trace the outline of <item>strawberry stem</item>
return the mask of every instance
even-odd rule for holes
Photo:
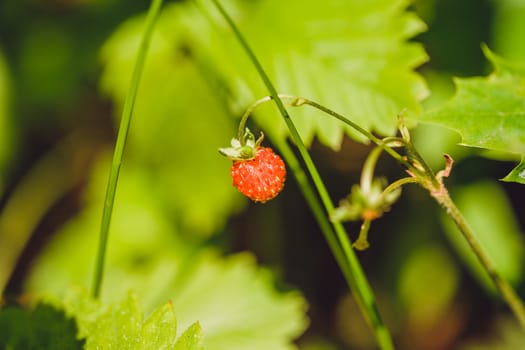
[[[238,133],[237,133],[239,141],[241,142],[241,146],[245,144],[244,135],[246,131],[246,124],[248,119],[256,108],[260,105],[261,105],[269,101],[271,101],[272,97],[268,96],[258,100],[249,107],[245,112],[241,118],[238,128]]]

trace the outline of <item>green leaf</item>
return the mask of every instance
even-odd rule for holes
[[[522,281],[525,253],[524,248],[525,244],[516,219],[513,213],[513,209],[504,192],[498,184],[491,182],[480,182],[468,185],[452,192],[452,196],[479,240],[482,247],[493,261],[499,273],[506,279],[514,285]],[[442,216],[443,223],[449,238],[475,277],[487,287],[494,291],[493,285],[489,277],[462,236],[448,216]]]
[[[179,338],[173,349],[176,350],[200,350],[205,348],[202,345],[202,339],[200,323],[196,322],[189,327]]]
[[[510,182],[514,182],[518,183],[525,184],[525,157],[522,157],[521,161],[518,166],[515,167],[507,176],[502,179],[502,181]]]
[[[66,311],[77,319],[79,327],[79,335],[86,338],[85,349],[127,349],[131,350],[140,349],[174,349],[179,342],[176,338],[177,324],[172,304],[168,302],[157,309],[145,320],[140,306],[134,293],[128,293],[128,297],[122,301],[110,304],[103,304],[99,301],[91,299],[83,289],[71,289],[59,303],[63,304]],[[196,334],[195,329],[189,329],[181,335],[183,343],[191,335]],[[193,336],[192,349],[199,349],[200,343],[200,336]]]
[[[428,59],[421,45],[407,40],[426,29],[426,25],[412,13],[406,11],[407,1],[377,0],[365,2],[355,0],[343,2],[332,0],[316,2],[265,0],[256,2],[238,1],[230,3],[228,8],[254,48],[280,93],[289,93],[313,99],[343,113],[365,128],[386,135],[394,133],[397,126],[397,114],[405,108],[408,114],[418,114],[421,110],[419,102],[428,94],[423,78],[413,70]],[[151,88],[141,89],[153,93],[157,102],[148,103],[149,106],[168,104],[172,108],[184,101],[170,91],[173,86],[181,86],[195,95],[198,91],[187,87],[185,77],[178,72],[195,62],[201,72],[214,86],[215,97],[230,102],[230,107],[239,113],[256,100],[268,94],[246,56],[228,28],[207,2],[195,3],[188,2],[166,6],[157,28],[157,40],[153,42],[151,65],[154,60],[160,73],[154,76],[145,71],[145,80]],[[132,57],[140,22],[126,24],[129,36],[116,34],[102,53],[106,67],[103,79],[104,90],[121,101],[129,71],[126,62]],[[315,135],[325,144],[338,150],[345,132],[357,139],[356,134],[341,123],[308,108],[293,110],[294,121],[303,137],[309,144]],[[287,130],[279,115],[272,109],[257,114],[256,118],[265,133],[273,137],[286,137]],[[205,105],[202,98],[192,104],[198,111],[187,110],[185,116],[189,120],[218,126],[218,121],[202,111]],[[170,113],[172,124],[176,123],[177,114]],[[117,44],[121,50],[114,50]]]
[[[174,345],[175,347],[173,334],[176,334],[177,329],[177,325],[173,306],[171,302],[167,302],[156,310],[149,316],[144,325],[141,332],[142,341],[141,344],[144,349],[164,349],[162,348],[171,349]],[[184,338],[187,331],[179,337]],[[171,340],[166,342],[166,339]]]
[[[492,53],[488,48],[484,47],[485,54],[494,66],[494,72],[487,77],[461,78],[455,78],[455,82],[457,90],[453,98],[441,107],[427,112],[422,116],[421,120],[440,125],[457,131],[462,137],[462,145],[521,155],[525,155],[525,66],[508,62]]]
[[[420,113],[419,101],[427,95],[426,87],[422,78],[412,70],[428,58],[419,44],[407,42],[409,38],[426,29],[425,25],[412,13],[405,11],[406,1],[379,0],[364,2],[355,0],[343,2],[331,0],[320,2],[266,0],[254,3],[243,2],[236,8],[231,5],[226,9],[231,13],[252,46],[279,92],[292,94],[312,99],[343,113],[363,127],[387,135],[394,133],[397,126],[397,114],[405,108],[411,113]],[[215,68],[234,92],[234,97],[246,105],[268,93],[228,28],[213,26],[206,35],[200,32],[200,50],[206,52]],[[335,149],[339,148],[345,131],[356,139],[358,135],[339,122],[306,107],[291,112],[298,130],[308,145],[316,135],[322,143]],[[279,115],[272,110],[256,115],[257,121],[266,133],[272,136],[286,136],[288,131]],[[214,19],[215,23],[224,24],[222,20]],[[200,30],[196,23],[193,33]],[[210,7],[203,1],[202,8]]]
[[[518,81],[522,81],[525,75],[525,62],[520,62],[510,61],[503,58],[497,55],[489,49],[486,45],[482,45],[482,49],[484,54],[487,58],[494,66],[494,74],[498,76],[516,80]]]
[[[74,319],[67,318],[63,311],[46,304],[38,304],[33,310],[25,310],[19,307],[9,306],[0,310],[0,349],[7,349],[58,350],[67,349],[83,349],[84,340],[76,340],[77,329]]]
[[[525,139],[523,133],[525,122],[523,117],[524,97],[520,92],[516,82],[505,79],[497,79],[490,81],[485,78],[469,78],[467,79],[455,79],[458,90],[453,99],[444,107],[436,111],[430,112],[425,116],[425,120],[433,121],[458,131],[462,137],[462,144],[469,146],[501,151],[506,151],[521,154],[525,151]]]
[[[302,333],[308,324],[304,314],[307,305],[301,295],[295,292],[282,293],[275,290],[273,278],[269,271],[257,267],[253,256],[248,253],[237,254],[223,259],[213,250],[206,250],[187,257],[186,268],[165,275],[154,282],[157,287],[157,298],[172,300],[177,311],[179,324],[187,327],[197,318],[206,331],[204,339],[206,348],[212,350],[270,349],[279,350],[290,349],[290,342]]]
[[[525,102],[523,93],[515,81],[506,79],[470,78],[466,79],[455,79],[457,92],[453,99],[442,108],[425,114],[424,120],[437,123],[458,131],[462,137],[462,144],[467,146],[484,148],[492,150],[505,151],[520,154],[525,153],[525,121],[524,114]]]

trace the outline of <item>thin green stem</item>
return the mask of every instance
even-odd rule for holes
[[[373,294],[365,275],[351,246],[347,235],[343,227],[340,223],[333,223],[336,235],[340,245],[348,267],[352,272],[353,278],[349,281],[351,289],[356,293],[358,303],[366,319],[369,323],[374,331],[381,349],[394,349],[393,342],[387,329],[384,325],[378,312]],[[276,90],[256,56],[231,18],[221,5],[217,0],[211,0],[229,25],[246,53],[251,60],[277,106],[290,132],[292,139],[295,143],[303,160],[326,211],[329,215],[334,211],[334,207],[318,172],[300,136]],[[341,269],[345,271],[346,267]]]
[[[394,140],[382,140],[349,119],[325,106],[307,98],[284,94],[278,94],[279,98],[292,100],[291,106],[298,107],[305,105],[308,105],[321,111],[332,117],[336,118],[363,135],[392,156],[396,160],[410,170],[413,166],[406,161],[403,157],[392,148],[387,145]],[[396,138],[396,140],[401,140],[403,139]],[[268,97],[264,98],[265,102]]]
[[[523,329],[525,329],[525,306],[511,285],[500,275],[490,257],[485,252],[475,235],[459,210],[451,198],[447,190],[442,186],[440,191],[431,192],[432,195],[441,206],[445,209],[447,213],[452,219],[464,237],[493,282],[502,297],[509,306]]]
[[[428,182],[435,188],[441,185],[432,169],[425,161],[419,153],[415,148],[412,143],[408,142],[405,145],[405,146],[409,155],[410,155],[411,159],[414,159],[413,163],[414,175],[419,175],[416,177],[426,177]]]
[[[409,145],[401,138],[395,137],[387,137],[383,139],[380,139],[376,137],[371,133],[342,115],[314,101],[305,98],[287,94],[277,94],[280,100],[291,100],[290,106],[299,107],[305,105],[309,105],[325,113],[329,116],[333,117],[353,128],[388,153],[401,164],[412,171],[417,173],[418,169],[413,167],[407,160],[393,149],[389,144],[401,145],[405,147]],[[246,122],[249,117],[258,106],[275,99],[273,96],[265,96],[252,104],[243,115],[240,122],[238,132],[240,138],[244,132]]]
[[[382,196],[386,196],[392,192],[396,190],[406,184],[413,183],[419,183],[419,179],[412,177],[406,177],[397,180],[390,184],[383,190],[382,195]]]
[[[238,128],[238,140],[242,142],[245,131],[247,121],[250,116],[257,107],[263,104],[272,100],[271,96],[267,96],[258,100],[249,107],[245,112],[241,118]]]
[[[407,169],[411,169],[412,165],[403,158],[405,157],[402,156],[393,149],[385,144],[385,142],[378,138],[368,131],[340,114],[316,102],[303,98],[303,103],[324,112],[329,115],[337,119],[350,126],[363,135],[368,138],[378,146],[382,148],[401,164],[405,166]]]
[[[359,250],[364,250],[368,248],[369,246],[368,239],[368,235],[371,224],[371,220],[369,219],[365,219],[362,224],[360,230],[358,237],[358,238],[353,244],[354,247]]]
[[[361,191],[364,193],[369,193],[372,186],[374,171],[377,161],[382,151],[381,147],[375,147],[369,154],[366,160],[361,173],[361,177],[360,181]]]
[[[92,296],[97,299],[100,295],[100,292],[103,279],[105,259],[111,219],[122,158],[130,125],[139,84],[151,38],[154,26],[159,15],[163,0],[152,0],[148,12],[145,23],[145,27],[137,56],[130,86],[124,105],[119,129],[116,142],[107,186],[102,217],[101,224],[98,249],[92,287]]]

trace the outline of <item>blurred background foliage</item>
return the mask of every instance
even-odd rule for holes
[[[301,349],[374,349],[373,340],[291,175],[283,194],[266,205],[251,205],[230,186],[229,161],[219,156],[216,148],[226,146],[235,133],[237,119],[248,105],[267,94],[250,65],[207,2],[168,2],[159,21],[139,93],[117,194],[103,295],[108,301],[122,300],[129,289],[135,290],[146,315],[168,300],[173,300],[179,329],[185,329],[198,319],[211,349],[285,349],[293,338]],[[97,0],[3,0],[0,4],[0,282],[6,298],[47,293],[61,294],[72,284],[90,286],[102,205],[117,120],[127,88],[147,1]],[[484,42],[500,56],[525,61],[525,0],[417,0],[405,12],[403,1],[373,1],[358,7],[330,1],[318,5],[296,1],[225,1],[277,84],[279,92],[301,95],[321,102],[384,136],[395,131],[397,112],[406,107],[410,116],[443,103],[453,94],[452,76],[487,75],[491,70],[479,46]],[[401,349],[514,349],[525,340],[511,317],[445,217],[422,190],[409,186],[391,212],[372,226],[369,250],[358,253],[378,299],[379,306]],[[525,224],[525,190],[522,185],[498,182],[514,164],[484,151],[457,146],[458,134],[422,123],[412,130],[415,145],[436,169],[443,167],[442,153],[450,153],[456,161],[454,172],[446,183],[503,274],[513,282],[521,296],[525,296],[523,276],[523,228]],[[293,114],[336,203],[359,178],[360,167],[371,147],[355,141],[355,135],[317,113],[294,108]],[[270,105],[255,115],[255,121],[272,140],[287,133]],[[402,175],[401,169],[385,156],[377,171],[392,180]],[[351,236],[359,232],[357,224],[347,225]]]

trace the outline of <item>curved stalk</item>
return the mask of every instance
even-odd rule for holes
[[[130,86],[124,105],[113,156],[107,187],[105,198],[100,230],[99,243],[93,280],[92,295],[95,298],[99,298],[103,277],[106,251],[109,234],[109,230],[117,186],[124,149],[130,125],[139,84],[142,73],[154,26],[159,15],[162,2],[162,0],[152,0],[148,12],[145,23],[145,27],[137,56]]]
[[[276,96],[281,100],[291,100],[290,106],[299,107],[304,105],[308,105],[321,111],[328,115],[341,121],[363,135],[392,156],[396,160],[406,168],[411,170],[413,173],[419,171],[388,144],[395,143],[405,146],[407,145],[402,138],[394,137],[389,137],[382,139],[380,139],[368,131],[344,116],[312,100],[302,97],[286,94],[277,94]],[[242,136],[241,129],[242,131],[248,118],[258,106],[271,100],[277,98],[269,95],[258,100],[250,106],[241,118],[241,123],[243,128],[239,127],[239,135]]]
[[[397,180],[388,185],[382,192],[382,196],[386,196],[406,184],[414,183],[418,183],[418,179],[417,179],[413,177],[406,177]]]
[[[254,111],[256,108],[264,103],[271,101],[271,96],[267,96],[258,100],[249,107],[245,112],[241,118],[238,128],[238,140],[243,140],[243,136],[245,132],[246,127],[246,123],[249,117]]]
[[[364,164],[363,169],[361,173],[360,185],[362,193],[369,193],[371,188],[374,176],[374,172],[377,161],[382,151],[381,147],[375,147],[369,154]]]

